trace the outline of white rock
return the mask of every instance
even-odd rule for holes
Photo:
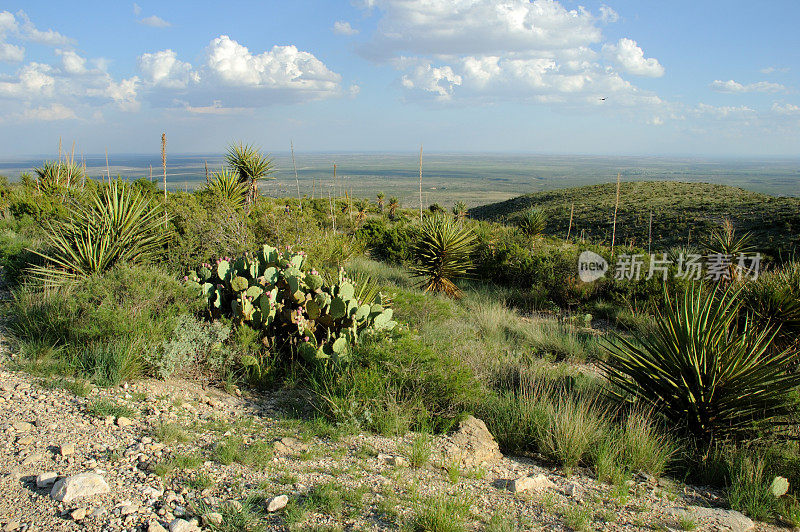
[[[157,522],[154,521],[149,523],[147,531],[150,532],[167,532],[167,530]]]
[[[63,456],[67,456],[71,455],[75,453],[75,445],[72,443],[67,443],[60,445],[59,450],[60,455]]]
[[[215,526],[219,526],[222,524],[223,518],[222,514],[215,512],[209,512],[204,514],[203,514],[202,518],[203,524],[208,525]]]
[[[31,423],[25,422],[19,421],[21,422],[16,422],[12,424],[13,429],[19,432],[27,432],[31,430],[32,430],[33,426]]]
[[[701,524],[709,526],[714,530],[721,530],[735,532],[747,532],[754,529],[755,525],[753,521],[738,511],[715,508],[711,508],[696,506],[690,506],[687,508],[673,508],[668,512],[677,517],[688,517],[699,520]]]
[[[53,499],[67,503],[78,498],[88,497],[101,494],[109,493],[110,489],[103,477],[94,473],[81,473],[64,478],[55,483],[50,494]]]
[[[283,494],[272,498],[268,500],[267,505],[267,512],[275,512],[284,508],[285,508],[289,501],[288,495]]]
[[[36,482],[37,488],[41,488],[48,487],[55,483],[57,479],[57,476],[55,472],[43,472],[36,477]]]
[[[118,417],[116,420],[116,424],[120,427],[127,427],[131,425],[132,425],[132,421],[128,418],[124,417]]]
[[[34,463],[39,461],[43,458],[42,454],[38,453],[32,453],[24,459],[21,465],[23,466],[27,466]]]
[[[78,508],[70,513],[71,518],[76,521],[80,521],[84,519],[85,518],[87,513],[86,509],[82,508]]]
[[[542,474],[540,474],[534,477],[525,476],[514,479],[510,484],[509,488],[513,493],[517,493],[530,490],[538,490],[550,488],[554,488],[555,484]]]
[[[195,525],[183,519],[177,518],[170,522],[169,527],[169,532],[198,532],[199,528]]]

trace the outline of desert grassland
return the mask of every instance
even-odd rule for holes
[[[80,176],[65,183],[61,169],[0,187],[4,215],[0,225],[0,262],[12,298],[3,306],[16,355],[12,365],[47,379],[108,386],[141,378],[178,376],[215,381],[219,385],[286,390],[301,403],[297,409],[329,426],[390,435],[448,432],[468,413],[483,419],[505,453],[535,456],[568,474],[583,467],[602,481],[621,486],[634,474],[668,475],[721,488],[729,505],[757,519],[800,523],[800,459],[796,437],[797,385],[796,361],[800,323],[800,267],[791,258],[798,242],[798,201],[703,184],[647,183],[624,184],[617,247],[629,253],[642,251],[640,216],[650,208],[660,214],[653,247],[664,250],[683,241],[679,230],[693,228],[692,249],[735,253],[749,248],[740,239],[751,228],[758,244],[770,243],[771,269],[752,282],[736,271],[727,283],[648,280],[579,282],[576,256],[586,248],[608,257],[609,187],[553,192],[455,214],[431,204],[420,223],[418,209],[403,209],[401,198],[348,195],[313,200],[253,196],[254,186],[268,177],[232,149],[228,173],[215,173],[209,185],[190,192],[163,193],[150,181],[101,183]],[[564,205],[576,203],[575,230],[585,229],[585,242],[565,241]],[[789,479],[789,494],[775,494],[774,477]],[[444,286],[437,294],[421,286]],[[690,352],[709,363],[692,362]]]

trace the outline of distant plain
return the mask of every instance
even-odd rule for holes
[[[755,160],[648,157],[614,157],[558,155],[480,154],[433,154],[423,154],[423,204],[438,203],[446,207],[461,199],[471,207],[508,199],[519,195],[564,188],[613,182],[619,172],[623,181],[643,181],[652,180],[713,183],[740,187],[751,191],[780,196],[800,196],[800,159],[771,159]],[[343,195],[345,191],[354,196],[374,198],[380,190],[388,197],[397,196],[405,207],[418,206],[418,153],[307,153],[296,151],[295,156],[301,195],[323,197],[334,192],[333,163],[337,165],[335,195]],[[168,189],[194,189],[205,184],[205,164],[213,173],[223,165],[223,154],[167,154]],[[161,154],[147,155],[109,154],[109,170],[112,177],[135,179],[149,176],[151,164],[154,179],[161,183]],[[273,154],[276,180],[263,182],[261,192],[273,196],[296,196],[297,192],[291,156],[286,152]],[[57,159],[57,154],[35,158],[0,160],[0,174],[16,181],[21,172],[30,171],[45,159]],[[89,177],[98,178],[107,174],[105,154],[84,157]]]

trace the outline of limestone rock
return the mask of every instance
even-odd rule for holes
[[[62,456],[67,456],[71,455],[75,453],[75,445],[72,443],[66,443],[59,446],[59,454]]]
[[[202,519],[204,525],[219,526],[223,523],[223,518],[222,514],[215,512],[210,512],[203,514]]]
[[[183,519],[177,518],[170,522],[169,527],[169,532],[198,532],[199,528],[195,525]]]
[[[287,455],[298,454],[307,450],[308,446],[296,438],[290,437],[284,437],[274,441],[273,446],[274,453],[277,455]]]
[[[509,488],[513,493],[519,493],[525,491],[546,489],[555,487],[555,484],[542,474],[539,474],[534,477],[530,476],[523,476],[511,481]]]
[[[93,473],[81,473],[64,478],[55,483],[51,491],[51,497],[56,500],[67,503],[78,498],[82,498],[111,492],[109,486],[101,475]]]
[[[493,463],[503,458],[499,446],[483,421],[473,416],[469,416],[459,424],[458,430],[446,438],[443,444],[443,452],[448,459],[458,461],[462,466],[473,467]]]
[[[51,486],[57,481],[57,476],[55,472],[43,472],[36,477],[36,484],[37,488],[42,488]]]
[[[670,513],[677,518],[686,517],[697,520],[699,524],[714,530],[737,532],[748,532],[755,528],[754,522],[749,518],[743,514],[737,511],[717,508],[711,508],[696,506],[690,506],[687,508],[674,508],[670,510]]]
[[[275,512],[284,508],[288,503],[289,499],[287,495],[283,494],[272,498],[267,502],[267,512]]]

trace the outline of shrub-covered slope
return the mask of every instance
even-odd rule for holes
[[[655,182],[625,182],[621,184],[619,207],[617,221],[617,242],[628,244],[633,240],[634,244],[647,247],[648,229],[651,211],[653,216],[652,225],[653,249],[663,249],[688,242],[695,245],[727,216],[732,219],[738,231],[751,231],[760,250],[773,255],[786,254],[800,245],[800,198],[771,196],[724,185],[659,181]],[[543,211],[547,219],[545,233],[564,238],[568,233],[571,206],[575,204],[571,235],[576,238],[585,237],[594,241],[610,242],[616,189],[615,182],[601,185],[570,188],[521,196],[505,201],[470,209],[469,215],[474,218],[501,221],[511,221],[525,209],[532,206]]]

